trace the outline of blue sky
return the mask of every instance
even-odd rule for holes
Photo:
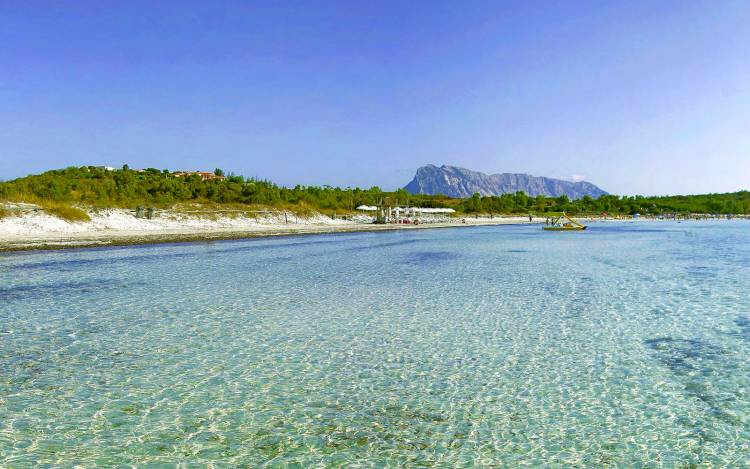
[[[0,180],[53,168],[83,164],[180,169],[224,169],[281,183],[395,187],[407,184],[417,167],[428,163],[457,165],[486,172],[521,172],[554,177],[583,177],[616,194],[653,194],[718,192],[750,189],[750,1],[519,1],[455,2],[275,1],[0,1]]]

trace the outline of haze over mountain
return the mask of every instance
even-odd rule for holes
[[[503,173],[490,175],[459,167],[444,165],[440,167],[433,165],[427,165],[419,168],[411,182],[405,186],[406,190],[413,194],[443,194],[447,196],[464,198],[469,197],[476,193],[486,196],[497,195],[522,191],[531,196],[541,195],[554,197],[566,195],[571,199],[579,199],[586,195],[597,198],[608,193],[595,185],[585,181],[576,182],[544,177],[539,177],[526,174]]]

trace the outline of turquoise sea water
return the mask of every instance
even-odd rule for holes
[[[596,224],[584,233],[548,233],[536,226],[486,227],[334,235],[0,255],[0,467],[196,466],[211,462],[217,467],[325,467],[740,467],[750,465],[750,222],[719,222]]]

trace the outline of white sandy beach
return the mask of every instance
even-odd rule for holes
[[[448,222],[398,225],[393,224],[381,225],[372,224],[372,219],[366,216],[356,217],[352,220],[335,219],[319,214],[299,218],[291,213],[271,212],[255,217],[249,217],[243,214],[233,216],[217,213],[209,217],[173,212],[162,212],[152,219],[136,218],[132,211],[117,209],[89,211],[91,222],[69,222],[37,210],[29,210],[0,219],[0,250],[19,250],[176,241],[223,239],[231,239],[247,237],[380,230],[436,228],[458,226],[515,224],[530,223],[525,216],[455,218]],[[532,223],[541,223],[545,219],[537,218]]]

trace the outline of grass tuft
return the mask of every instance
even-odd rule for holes
[[[45,211],[49,214],[70,222],[89,221],[91,220],[88,214],[82,210],[71,206],[59,203],[46,203],[43,207]]]
[[[2,219],[10,216],[10,211],[3,207],[0,207],[0,219]]]

